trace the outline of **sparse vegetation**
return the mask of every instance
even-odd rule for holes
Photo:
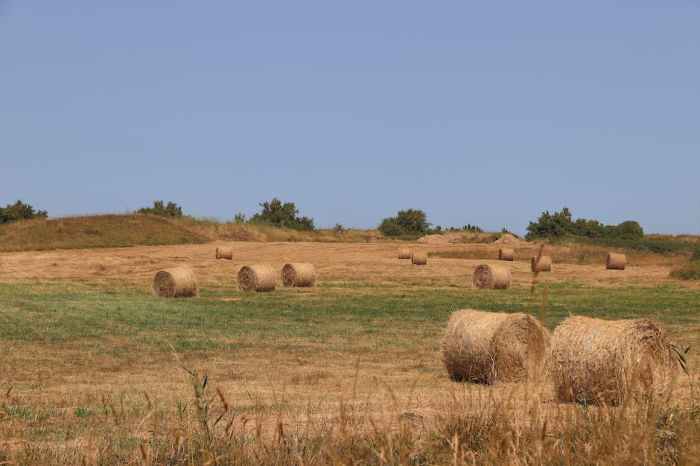
[[[166,205],[163,200],[158,200],[153,202],[153,207],[145,207],[138,210],[137,213],[143,214],[156,215],[160,216],[177,218],[183,216],[183,212],[180,206],[173,202],[168,202]]]
[[[40,210],[35,210],[34,207],[27,203],[18,200],[13,204],[7,204],[4,208],[0,208],[0,224],[4,224],[16,222],[22,220],[29,220],[39,218],[46,218],[48,214],[46,211]]]
[[[687,263],[679,267],[673,269],[671,273],[671,277],[683,280],[700,280],[700,248],[696,248],[692,255]]]

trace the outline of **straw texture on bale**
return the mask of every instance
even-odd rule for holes
[[[531,268],[532,272],[550,272],[552,268],[552,261],[551,256],[541,256],[538,261],[536,256],[531,259]]]
[[[487,384],[498,382],[511,382],[540,379],[543,375],[544,360],[549,343],[549,333],[534,317],[520,313],[511,314],[487,312],[472,310],[460,310],[452,314],[448,322],[448,327],[441,344],[444,365],[449,375],[453,380]]]
[[[426,252],[420,251],[415,251],[417,252],[413,252],[411,257],[412,259],[412,263],[415,265],[426,265],[428,261],[428,256]]]
[[[511,272],[508,267],[500,266],[496,266],[483,264],[476,267],[473,276],[473,284],[475,288],[490,289],[508,289],[511,283]]]
[[[398,252],[398,258],[401,259],[411,259],[412,255],[410,249],[408,248],[400,248]]]
[[[500,248],[499,251],[499,260],[506,261],[514,261],[515,252],[514,249],[510,248]]]
[[[609,253],[607,257],[606,265],[607,269],[612,270],[625,270],[627,261],[625,254],[617,253]]]
[[[239,288],[243,291],[256,291],[260,292],[267,291],[271,291],[275,289],[277,280],[278,273],[272,266],[263,264],[256,264],[258,265],[243,266],[238,273],[238,278]]]
[[[192,297],[198,295],[198,286],[194,272],[188,267],[178,267],[159,271],[155,274],[152,288],[155,295],[162,297]]]
[[[556,328],[553,335],[548,370],[554,383],[559,401],[615,405],[622,403],[629,396],[636,398],[668,394],[676,375],[677,363],[664,330],[654,321],[646,319],[609,321],[578,316],[568,318]]]
[[[283,266],[282,271],[282,280],[285,287],[313,287],[316,280],[316,273],[314,265],[309,263],[288,263]]]
[[[232,260],[233,258],[233,252],[232,248],[217,247],[216,250],[216,259],[223,259]]]

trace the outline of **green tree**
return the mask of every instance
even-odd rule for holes
[[[640,239],[644,237],[644,230],[638,222],[634,221],[625,221],[615,227],[615,234],[618,238],[625,239]]]
[[[314,230],[315,228],[313,219],[308,217],[299,215],[299,211],[293,202],[284,203],[275,197],[271,201],[259,204],[262,209],[250,219],[250,223],[263,223],[285,228],[289,228],[299,230]]]
[[[637,221],[627,221],[617,225],[605,225],[598,220],[579,218],[574,221],[570,210],[565,207],[561,211],[551,214],[547,211],[543,212],[536,222],[530,222],[528,227],[527,239],[546,238],[560,238],[568,236],[598,239],[599,238],[614,238],[635,240],[644,238],[644,231]]]
[[[427,216],[424,211],[417,209],[406,209],[398,212],[396,216],[383,219],[378,228],[385,236],[418,235],[427,233],[430,229],[430,225],[427,221]]]
[[[37,218],[46,218],[48,214],[46,211],[40,210],[35,210],[34,207],[27,203],[18,200],[13,204],[7,204],[4,208],[0,208],[0,224],[10,223],[22,220]]]
[[[167,205],[162,200],[158,200],[153,202],[153,207],[147,207],[139,209],[137,212],[143,214],[157,215],[161,216],[170,217],[182,217],[183,215],[182,208],[174,202],[168,202]]]

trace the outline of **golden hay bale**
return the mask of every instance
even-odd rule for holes
[[[511,283],[511,270],[507,267],[482,264],[476,267],[473,276],[473,284],[475,288],[498,289],[508,289]]]
[[[510,248],[500,248],[499,251],[499,257],[498,255],[499,260],[506,261],[514,261],[515,252],[514,249]]]
[[[489,384],[499,381],[512,382],[542,378],[545,357],[550,339],[548,331],[532,316],[520,313],[510,314],[478,311],[474,310],[460,310],[452,314],[448,322],[448,326],[441,345],[444,364],[452,380]]]
[[[537,262],[537,257],[533,257],[531,260],[531,268],[532,272],[550,272],[552,268],[552,260],[551,256],[541,256]]]
[[[188,267],[177,267],[160,271],[155,274],[152,287],[154,295],[162,297],[192,297],[198,295],[198,287],[195,275],[192,269]]]
[[[412,264],[417,265],[426,265],[428,261],[428,256],[426,252],[422,251],[414,251],[411,256],[412,262]]]
[[[613,252],[607,254],[606,267],[609,270],[625,270],[627,261],[625,254],[617,253],[611,253]]]
[[[257,265],[243,266],[238,273],[238,278],[239,288],[243,291],[256,291],[261,292],[274,290],[276,286],[277,276],[278,275],[276,271],[272,266],[263,264],[255,264]]]
[[[316,279],[316,273],[314,265],[309,263],[288,263],[283,266],[282,271],[282,280],[285,287],[310,287],[314,286]]]
[[[411,249],[403,247],[405,248],[399,248],[398,254],[398,258],[401,259],[411,259],[412,255],[410,250]]]
[[[216,259],[223,259],[232,260],[233,258],[233,249],[231,248],[217,247],[216,250]]]
[[[675,378],[677,367],[672,348],[663,329],[654,321],[646,319],[609,321],[579,316],[568,318],[556,328],[553,335],[548,370],[554,383],[559,401],[617,405],[630,395],[634,397],[667,394]]]

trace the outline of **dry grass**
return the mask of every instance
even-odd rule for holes
[[[513,262],[514,288],[498,292],[471,290],[471,273],[479,261],[433,257],[425,268],[396,260],[397,243],[355,244],[329,243],[233,243],[234,261],[216,261],[210,244],[1,254],[0,331],[4,354],[0,361],[0,460],[29,465],[86,464],[149,464],[193,465],[214,464],[473,464],[692,464],[699,451],[695,371],[681,380],[671,404],[585,409],[557,403],[548,383],[507,384],[483,387],[450,382],[440,361],[439,335],[451,310],[468,306],[524,312],[529,305],[530,263]],[[570,310],[601,309],[593,297],[604,296],[610,313],[638,312],[624,307],[640,293],[639,303],[646,304],[660,285],[681,283],[668,277],[669,264],[649,262],[610,274],[598,265],[561,264],[539,282],[552,288],[550,315],[561,317]],[[242,263],[269,262],[277,271],[287,262],[314,262],[321,280],[314,289],[281,289],[267,294],[243,294],[236,291],[235,273]],[[191,263],[205,296],[189,300],[159,300],[146,295],[155,270]],[[676,299],[694,300],[696,290],[675,288],[650,306],[677,319],[673,335],[696,347],[700,328],[691,311],[680,313]],[[435,252],[466,249],[463,245],[422,246]],[[497,246],[473,245],[474,250],[494,258]],[[182,365],[199,370],[196,376],[183,372]],[[175,346],[180,362],[166,349]],[[581,286],[567,283],[578,276]]]
[[[173,219],[173,222],[199,236],[204,237],[211,241],[223,240],[228,241],[284,242],[326,242],[330,243],[345,242],[367,242],[369,238],[375,238],[381,235],[375,230],[369,230],[349,229],[339,232],[333,229],[321,229],[313,231],[302,231],[277,227],[261,224],[247,224],[223,223],[212,220],[205,220],[189,218]]]
[[[143,215],[100,215],[96,216],[72,217],[57,219],[41,219],[19,222],[0,226],[0,251],[13,251],[92,248],[103,247],[123,247],[139,245],[197,244],[206,242],[207,238],[169,220],[162,217]]]
[[[423,267],[407,267],[407,263],[396,260],[396,244],[388,241],[373,244],[339,243],[271,243],[228,242],[200,245],[185,245],[83,250],[46,251],[30,253],[6,253],[1,255],[0,282],[56,280],[111,284],[123,283],[149,290],[153,274],[160,269],[190,264],[197,276],[200,287],[216,288],[235,284],[235,275],[241,264],[261,262],[268,263],[280,270],[287,262],[302,262],[313,263],[321,280],[354,283],[359,282],[377,285],[471,287],[473,270],[480,264],[499,265],[497,259],[481,260],[471,258],[496,257],[498,246],[475,245],[467,246],[447,245],[431,246],[430,263]],[[553,283],[574,281],[594,286],[609,287],[634,285],[643,286],[655,286],[674,283],[689,287],[699,287],[700,283],[677,280],[669,276],[676,259],[649,255],[637,262],[630,259],[631,264],[624,272],[604,270],[605,251],[601,262],[592,264],[560,263],[554,259],[555,273],[540,275],[540,283]],[[529,261],[516,261],[509,265],[512,270],[513,287],[529,287],[532,275]],[[211,252],[218,244],[233,248],[235,259],[231,261],[217,261]],[[471,257],[467,259],[444,258],[453,255]],[[558,250],[545,249],[556,258]],[[678,261],[685,264],[686,259],[680,257]],[[524,258],[538,253],[534,250]]]

